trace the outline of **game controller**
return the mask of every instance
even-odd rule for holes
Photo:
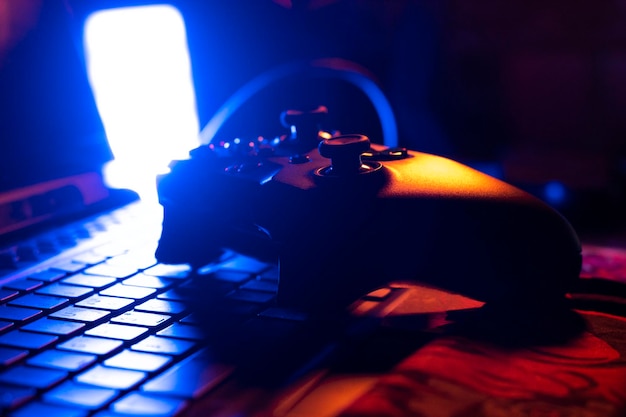
[[[420,282],[469,296],[492,305],[518,305],[521,300],[539,305],[561,299],[579,275],[581,264],[581,246],[574,230],[563,216],[537,198],[504,182],[447,158],[400,148],[390,149],[370,142],[366,136],[358,134],[338,135],[318,129],[327,109],[321,107],[310,112],[289,111],[282,114],[282,122],[292,133],[281,137],[213,143],[195,148],[188,159],[173,162],[169,173],[158,178],[158,196],[164,212],[162,233],[155,258],[164,263],[186,263],[199,267],[219,257],[222,249],[227,248],[264,260],[275,260],[280,264],[277,305],[314,312],[337,311],[371,290],[392,281]]]

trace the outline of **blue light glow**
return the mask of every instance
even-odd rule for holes
[[[129,188],[137,191],[142,199],[156,198],[155,177],[157,173],[167,172],[169,162],[173,159],[186,158],[189,150],[198,146],[199,125],[184,21],[178,10],[171,6],[163,5],[152,5],[111,9],[95,12],[85,22],[84,45],[89,79],[115,160],[106,167],[106,179],[111,187]]]
[[[561,182],[555,181],[551,181],[546,184],[544,188],[544,195],[547,202],[554,205],[558,205],[564,203],[567,197],[567,190],[565,186]]]
[[[310,62],[294,62],[281,65],[257,76],[239,89],[222,105],[200,132],[200,139],[202,143],[206,144],[211,142],[223,124],[245,103],[258,92],[272,84],[296,75],[307,75],[311,77],[340,79],[348,82],[359,88],[369,99],[374,106],[379,117],[383,133],[383,144],[389,147],[398,146],[398,129],[393,110],[389,101],[383,91],[366,69],[350,61],[335,58],[317,60]]]

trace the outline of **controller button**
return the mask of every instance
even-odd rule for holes
[[[310,160],[309,156],[305,155],[297,154],[289,157],[289,163],[292,164],[303,164],[309,162]]]

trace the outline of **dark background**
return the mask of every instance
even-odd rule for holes
[[[181,10],[187,25],[201,126],[205,124],[222,103],[242,85],[263,72],[289,62],[325,57],[342,57],[367,69],[385,91],[397,116],[401,145],[421,151],[439,154],[474,165],[532,192],[559,208],[580,228],[601,229],[623,222],[626,157],[626,3],[622,1],[599,2],[590,0],[559,1],[433,0],[354,0],[280,1],[262,0],[206,1],[178,0],[169,2]],[[15,136],[23,130],[37,141],[42,159],[54,145],[56,134],[97,137],[101,126],[91,107],[80,60],[67,54],[71,47],[80,52],[80,29],[87,14],[100,8],[150,3],[145,1],[95,0],[44,1],[36,26],[17,45],[22,48],[43,32],[65,35],[48,39],[59,50],[30,48],[29,74],[15,65],[5,65],[0,71],[13,71],[10,84],[2,84],[3,123],[12,125]],[[369,135],[374,142],[383,142],[376,113],[360,91],[342,81],[293,77],[264,89],[231,118],[219,134],[223,137],[282,133],[277,114],[284,109],[326,104],[331,112],[326,128]],[[12,100],[5,93],[20,76],[25,85],[41,85],[39,92],[24,96],[14,88]],[[549,199],[545,186],[556,184],[563,193]],[[16,99],[19,103],[26,117],[14,114]],[[106,148],[93,154],[106,160]],[[5,155],[0,160],[5,167],[12,159]],[[61,97],[65,105],[60,108],[55,102]]]

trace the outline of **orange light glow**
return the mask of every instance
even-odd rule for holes
[[[386,189],[389,195],[397,195],[415,196],[416,191],[424,196],[433,197],[459,198],[479,196],[488,198],[509,199],[516,199],[524,197],[525,193],[509,186],[501,181],[457,162],[430,154],[412,153],[413,158],[385,163],[386,167],[395,178]]]
[[[328,139],[332,138],[332,134],[328,132],[324,131],[319,131],[318,134],[322,139]]]

